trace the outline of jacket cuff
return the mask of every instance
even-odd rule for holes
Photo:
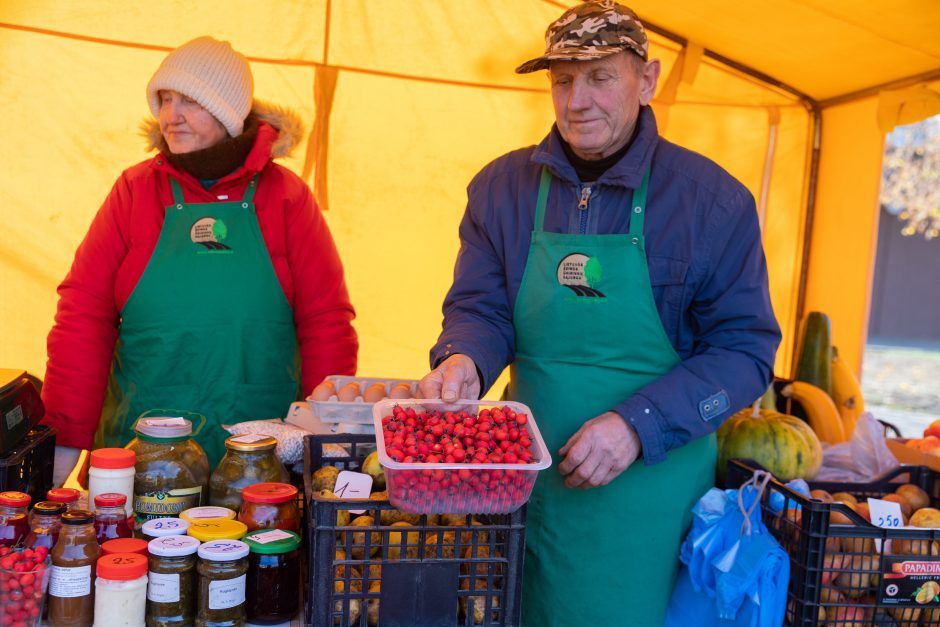
[[[641,444],[644,463],[648,466],[656,464],[666,460],[666,451],[661,427],[662,417],[656,407],[648,400],[639,394],[635,394],[624,402],[614,407],[613,411],[619,414],[635,431]]]

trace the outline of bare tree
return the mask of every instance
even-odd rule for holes
[[[940,236],[940,116],[935,116],[918,123],[898,128],[887,136],[880,203],[886,210],[895,215],[904,225],[901,230],[904,236],[920,235],[930,240]]]

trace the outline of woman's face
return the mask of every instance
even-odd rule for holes
[[[228,136],[225,127],[197,102],[173,90],[160,90],[158,94],[160,99],[159,121],[161,132],[171,152],[175,154],[187,153],[211,147]]]

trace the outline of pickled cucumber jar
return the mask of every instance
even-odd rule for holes
[[[126,446],[136,453],[134,488],[134,512],[137,531],[148,520],[166,517],[174,517],[184,510],[205,504],[208,496],[209,467],[206,455],[201,446],[192,438],[193,430],[192,421],[179,416],[151,415],[155,412],[145,412],[138,420],[134,428],[138,435]],[[192,417],[205,421],[203,416],[196,414],[186,414]]]
[[[194,620],[196,607],[196,553],[200,543],[197,539],[188,536],[173,535],[160,537],[149,542],[149,578],[146,622],[148,627],[162,627],[191,625]]]
[[[218,540],[204,543],[199,548],[197,570],[199,577],[198,607],[195,625],[199,627],[238,627],[246,624],[246,610],[245,606],[249,548],[244,542],[233,540]]]
[[[244,434],[230,437],[225,441],[226,453],[212,474],[210,481],[210,505],[223,506],[238,511],[242,502],[241,492],[244,487],[257,483],[274,482],[288,482],[289,476],[285,468],[275,455],[277,441],[274,437],[255,434]]]

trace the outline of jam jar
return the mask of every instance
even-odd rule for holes
[[[62,526],[58,540],[51,553],[52,563],[48,595],[49,622],[57,627],[86,627],[92,624],[95,604],[94,595],[95,565],[101,552],[95,534],[93,513],[86,510],[72,510],[61,515]]]
[[[149,520],[144,523],[140,530],[142,537],[149,541],[159,537],[177,535],[187,535],[190,522],[174,517]]]
[[[196,555],[200,542],[191,536],[171,535],[156,538],[148,543],[149,559],[149,581],[147,597],[148,601],[146,621],[148,627],[161,627],[191,625],[194,620],[196,601]]]
[[[287,482],[290,478],[285,468],[275,455],[277,441],[274,437],[255,434],[245,434],[228,437],[225,442],[226,453],[212,474],[210,481],[210,504],[225,507],[238,511],[242,502],[242,489],[252,484],[268,482]]]
[[[300,519],[297,501],[298,489],[292,485],[284,483],[260,483],[246,487],[242,492],[243,503],[238,515],[238,519],[246,524],[249,531],[260,529],[282,529],[300,533]]]
[[[67,510],[79,509],[79,499],[81,494],[78,489],[60,487],[47,490],[46,500],[61,503],[66,506]]]
[[[237,540],[242,538],[248,530],[247,526],[243,523],[236,520],[231,520],[218,518],[216,519],[206,519],[191,523],[187,531],[187,534],[203,542],[207,542],[215,540]]]
[[[217,540],[202,544],[197,551],[198,555],[197,571],[199,576],[198,606],[195,626],[200,627],[235,627],[245,625],[246,621],[245,603],[249,548],[244,542],[233,540]]]
[[[252,531],[242,539],[249,547],[247,586],[247,618],[253,624],[273,624],[289,621],[297,614],[299,606],[300,555],[300,536],[294,532],[276,529]]]
[[[30,527],[27,515],[27,508],[30,504],[31,498],[28,494],[16,491],[0,492],[0,547],[14,547],[29,533]]]
[[[109,540],[119,538],[127,538],[132,536],[132,531],[129,524],[125,506],[127,498],[123,493],[102,493],[94,496],[95,516],[95,526],[96,534],[99,544],[103,544]]]
[[[52,501],[42,501],[35,504],[30,515],[30,531],[25,538],[24,546],[28,548],[36,548],[42,546],[50,550],[55,546],[61,529],[61,515],[67,510],[64,504]]]

